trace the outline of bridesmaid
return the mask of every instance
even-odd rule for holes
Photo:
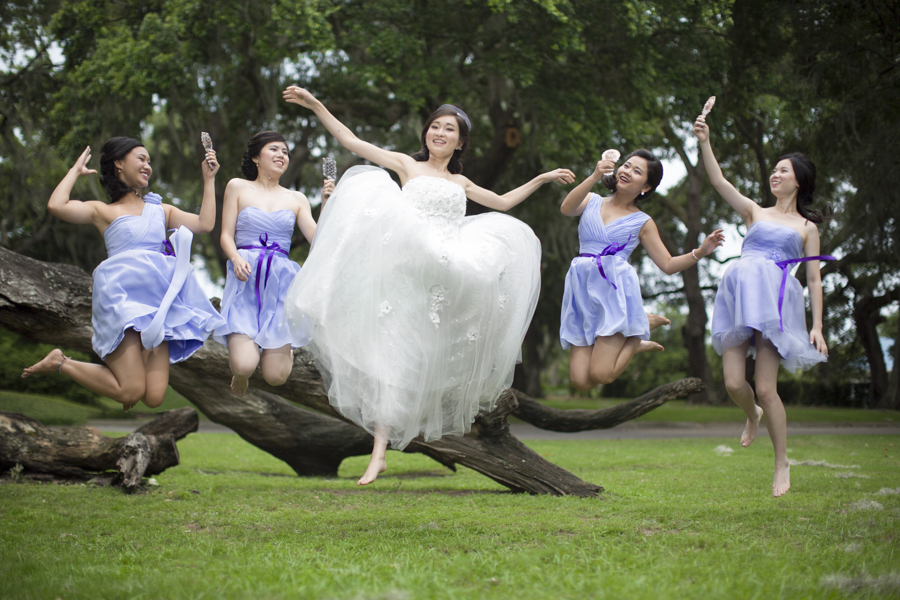
[[[712,322],[712,345],[723,358],[725,385],[731,399],[744,410],[748,420],[740,440],[743,447],[749,446],[756,437],[761,418],[765,414],[775,453],[775,468],[772,491],[777,498],[790,489],[789,463],[786,454],[786,414],[777,389],[779,363],[792,372],[827,361],[828,348],[823,335],[823,296],[819,260],[833,260],[832,256],[819,256],[820,241],[816,224],[823,222],[823,217],[809,208],[815,186],[815,165],[804,155],[796,152],[779,158],[769,180],[772,193],[778,199],[775,206],[766,209],[741,194],[725,179],[712,151],[704,115],[696,119],[693,130],[699,142],[710,181],[719,193],[744,219],[748,227],[740,258],[728,267],[718,288]],[[813,319],[812,330],[807,333],[803,290],[798,280],[787,272],[792,263],[807,262],[806,273]],[[746,359],[748,355],[756,357],[755,386],[761,407],[756,405],[753,390],[746,380]]]
[[[263,131],[249,139],[242,163],[243,179],[233,178],[226,186],[223,209],[221,243],[222,249],[229,258],[221,312],[227,323],[215,331],[214,338],[229,348],[229,361],[233,376],[231,388],[235,395],[242,396],[247,389],[249,378],[260,364],[264,380],[271,385],[283,385],[292,370],[292,337],[282,327],[285,294],[301,266],[288,258],[295,222],[307,240],[311,241],[316,229],[308,200],[304,194],[284,188],[278,183],[290,163],[290,153],[284,138],[275,131]],[[335,188],[333,180],[325,180],[323,199]],[[293,341],[293,347],[302,347],[310,341],[308,337]]]
[[[615,172],[615,160],[602,159],[588,178],[570,192],[562,203],[561,212],[567,216],[582,216],[578,227],[581,254],[573,259],[566,277],[561,316],[560,338],[564,349],[570,348],[570,375],[573,385],[580,391],[590,391],[598,385],[611,383],[619,377],[637,353],[664,350],[660,344],[649,341],[650,331],[669,322],[666,318],[644,313],[637,272],[626,260],[640,242],[654,263],[665,273],[671,275],[691,267],[722,244],[724,237],[721,230],[716,230],[706,238],[700,247],[684,255],[672,257],[662,242],[656,224],[650,216],[638,209],[638,203],[646,200],[661,182],[663,171],[661,162],[647,150],[640,149],[632,152]],[[614,194],[606,199],[591,191],[592,186],[601,181]]]
[[[92,305],[93,349],[106,364],[100,365],[71,360],[56,348],[38,363],[24,370],[23,377],[54,372],[64,374],[90,390],[120,402],[126,411],[141,400],[149,407],[159,407],[168,387],[169,364],[185,360],[200,348],[213,330],[224,322],[201,289],[190,263],[190,249],[193,233],[209,233],[216,219],[214,178],[219,166],[212,150],[201,163],[204,185],[200,214],[192,214],[162,203],[159,195],[152,193],[141,196],[141,190],[147,187],[152,171],[149,151],[137,140],[125,137],[113,137],[104,144],[100,161],[100,180],[111,202],[70,200],[71,191],[79,177],[97,173],[86,166],[91,157],[90,147],[86,149],[51,195],[47,209],[54,216],[70,223],[95,225],[103,236],[109,255],[94,271]],[[166,229],[177,229],[170,242],[166,241]]]

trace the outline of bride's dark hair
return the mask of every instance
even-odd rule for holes
[[[644,200],[650,196],[656,189],[660,183],[663,175],[663,166],[660,160],[647,150],[643,149],[639,149],[630,153],[622,162],[622,165],[631,158],[636,156],[642,158],[647,161],[647,184],[651,186],[650,190],[641,196],[638,196],[638,200]],[[615,193],[617,189],[617,184],[616,169],[613,172],[605,175],[602,179],[603,184],[612,192]]]
[[[129,192],[139,193],[139,190],[130,187],[118,177],[117,169],[114,163],[128,155],[135,148],[145,146],[138,140],[127,137],[113,137],[106,141],[102,148],[100,162],[100,183],[104,188],[111,202],[116,202]]]
[[[247,149],[242,158],[242,163],[241,167],[244,177],[249,180],[254,181],[258,178],[258,168],[252,159],[258,156],[265,145],[272,142],[283,142],[287,147],[287,143],[282,135],[274,131],[262,131],[251,137],[247,144]],[[290,149],[288,146],[288,156],[291,157]]]
[[[421,147],[419,151],[411,155],[413,159],[420,162],[424,162],[428,160],[430,155],[426,143],[426,135],[431,125],[437,118],[447,115],[451,115],[455,117],[458,125],[459,139],[462,143],[461,149],[455,150],[448,166],[448,171],[453,174],[461,174],[463,169],[463,164],[461,159],[467,149],[469,140],[469,128],[454,106],[443,106],[433,112],[424,125],[421,135]]]

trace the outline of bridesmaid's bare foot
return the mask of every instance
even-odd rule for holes
[[[755,439],[761,419],[764,413],[760,406],[755,406],[756,410],[756,415],[755,419],[748,418],[743,432],[741,436],[740,445],[747,448]]]
[[[666,326],[671,324],[671,322],[668,318],[658,315],[647,313],[647,315],[649,322],[649,328],[651,331],[661,326]]]
[[[664,347],[658,343],[653,341],[641,340],[638,347],[635,351],[635,354],[646,352],[655,351],[664,351]]]
[[[58,367],[66,358],[60,349],[54,349],[39,362],[23,370],[22,377],[26,378],[33,375],[44,374],[49,374],[57,371]]]
[[[385,458],[380,458],[373,457],[370,462],[363,476],[359,479],[357,484],[360,486],[366,485],[375,481],[379,474],[385,472],[387,468]]]
[[[780,465],[776,463],[773,485],[773,497],[779,497],[787,493],[790,488],[790,468],[789,463],[785,462],[784,464]]]
[[[240,397],[244,394],[248,387],[249,383],[249,378],[238,378],[237,376],[233,376],[232,381],[230,387],[232,391],[236,396]]]

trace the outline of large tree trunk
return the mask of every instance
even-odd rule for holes
[[[0,412],[0,471],[24,477],[74,479],[83,481],[94,480],[103,483],[115,483],[130,491],[139,488],[144,476],[159,474],[168,468],[180,464],[176,441],[197,430],[198,422],[196,411],[190,407],[163,412],[154,420],[125,437],[115,438],[105,436],[90,427],[72,427],[57,431],[49,429],[37,421],[19,413]]]
[[[296,353],[293,372],[286,384],[277,388],[270,387],[258,376],[251,379],[251,388],[243,398],[236,398],[227,387],[230,377],[226,348],[211,342],[189,359],[170,368],[170,384],[213,421],[230,427],[246,440],[286,462],[300,475],[334,475],[345,457],[369,454],[373,441],[367,433],[348,423],[330,406],[320,377],[307,353],[302,350]],[[33,340],[86,351],[90,351],[90,278],[79,269],[35,261],[8,251],[0,250],[0,325]],[[546,461],[509,434],[506,416],[518,408],[518,403],[510,391],[501,396],[494,411],[477,417],[470,433],[463,437],[446,437],[433,443],[416,440],[406,450],[425,454],[450,468],[458,464],[474,469],[515,491],[564,495],[595,496],[603,490],[600,486],[583,481],[561,468]],[[280,396],[319,412],[314,412],[291,405]]]

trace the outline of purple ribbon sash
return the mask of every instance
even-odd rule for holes
[[[782,310],[785,292],[786,282],[788,275],[788,267],[792,264],[817,260],[836,260],[835,257],[828,255],[819,255],[821,256],[804,257],[779,261],[775,263],[778,267],[782,269],[782,278],[779,295],[778,308],[780,327],[781,331],[784,332],[783,323],[783,317]]]
[[[261,288],[260,284],[262,272],[262,265],[265,260],[266,266],[266,275],[262,282],[262,288],[265,288],[267,284],[272,260],[277,252],[287,256],[289,251],[283,250],[277,242],[268,243],[268,233],[266,232],[259,236],[260,245],[240,246],[237,249],[264,250],[258,254],[255,279],[255,291],[258,310],[257,318],[258,326],[261,313]]]
[[[165,240],[162,245],[161,251],[164,255],[169,256],[175,256],[175,251],[172,244],[169,240]]]
[[[602,277],[617,290],[617,286],[611,281],[606,276],[603,268],[601,259],[605,256],[611,256],[616,254],[627,246],[632,236],[630,234],[629,237],[624,243],[618,245],[612,243],[605,247],[600,253],[596,254],[582,253],[577,256],[582,257],[586,257],[595,258],[598,269]]]

